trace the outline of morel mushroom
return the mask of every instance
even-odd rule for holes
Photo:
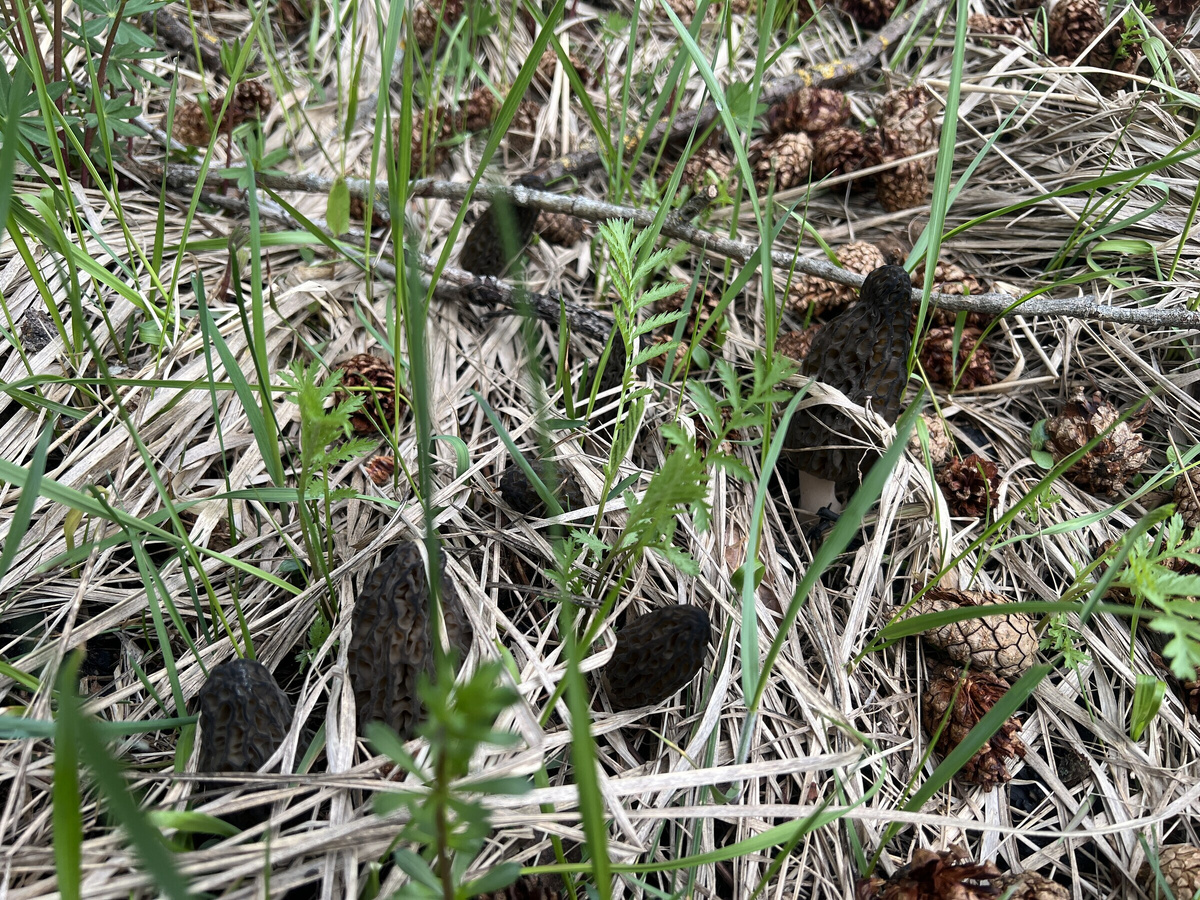
[[[604,669],[603,680],[605,691],[614,710],[621,711],[657,704],[669,698],[689,683],[703,665],[711,635],[711,626],[707,612],[695,606],[677,605],[654,610],[633,620],[616,633],[617,643],[612,658]]]
[[[523,515],[538,515],[545,511],[545,504],[531,481],[520,466],[514,463],[506,467],[499,484],[499,490],[505,502],[517,512]],[[553,493],[565,512],[587,506],[580,486],[573,473],[562,463],[555,462],[552,466],[553,478],[543,482]],[[535,469],[541,478],[545,479],[544,466],[534,461]]]
[[[500,276],[520,255],[530,240],[540,212],[536,207],[517,206],[506,197],[497,196],[483,212],[464,242],[459,257],[461,267],[478,276]],[[538,190],[545,188],[544,182],[539,176],[530,174],[517,179],[515,185]]]
[[[420,702],[416,689],[420,675],[431,670],[433,661],[432,633],[429,620],[429,589],[424,562],[416,542],[403,542],[384,557],[356,598],[348,656],[348,671],[355,695],[360,730],[371,720],[383,721],[405,739],[411,736],[421,715]],[[471,627],[454,586],[448,578],[442,578],[440,596],[448,640],[464,656],[471,641]]]
[[[257,772],[282,744],[292,721],[293,706],[265,666],[252,659],[234,658],[221,664],[213,669],[198,696],[200,743],[196,770],[200,772]]]
[[[909,274],[899,266],[889,265],[877,268],[865,278],[858,303],[822,326],[804,360],[802,372],[843,392],[852,403],[867,404],[890,424],[898,418],[907,379],[907,361],[912,343],[910,325],[913,315]],[[865,448],[849,446],[847,438],[862,437],[862,431],[844,413],[826,404],[798,410],[790,422],[781,459],[781,475],[790,486],[800,472],[837,485],[848,485],[858,480],[860,471],[875,461],[878,454]]]

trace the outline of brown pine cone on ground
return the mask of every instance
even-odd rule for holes
[[[538,130],[538,121],[543,107],[535,101],[525,99],[520,102],[508,129],[507,136],[509,147],[521,154],[527,156],[532,152]],[[547,156],[553,153],[548,141],[543,138],[539,144],[539,156]]]
[[[813,315],[820,315],[831,310],[836,310],[853,302],[857,295],[856,288],[807,274],[800,274],[793,281],[788,293],[787,305],[792,314],[802,318],[811,310]],[[855,241],[843,246],[835,252],[841,269],[865,276],[885,264],[883,255],[874,244],[864,241]]]
[[[952,517],[990,518],[997,506],[1000,477],[995,463],[976,454],[971,454],[962,459],[951,459],[949,464],[936,473],[936,480],[946,500]]]
[[[990,36],[1015,38],[1029,40],[1032,35],[1027,21],[1023,18],[1007,18],[984,14],[971,14],[968,19],[968,28],[973,32]]]
[[[268,85],[261,81],[246,81],[238,84],[234,89],[234,93],[227,112],[231,118],[233,127],[254,119],[265,117],[273,105],[273,95]]]
[[[1139,872],[1138,881],[1147,891],[1150,897],[1166,900],[1191,900],[1200,889],[1200,848],[1189,844],[1174,844],[1161,847],[1158,853],[1158,869],[1171,892],[1169,896],[1161,888],[1157,877],[1149,861],[1145,862]]]
[[[999,891],[999,896],[1004,896],[1011,887],[1012,892],[1008,900],[1070,900],[1071,894],[1067,888],[1036,872],[1024,872],[1019,874],[1006,874],[992,880],[992,887]]]
[[[1141,48],[1141,36],[1130,30],[1124,30],[1119,24],[1107,32],[1095,47],[1087,54],[1085,65],[1106,71],[1088,73],[1089,80],[1106,96],[1112,96],[1131,85],[1128,76],[1136,72],[1143,56]]]
[[[1144,446],[1139,431],[1148,416],[1149,408],[1145,407],[1124,422],[1117,425],[1065,473],[1067,479],[1081,488],[1092,493],[1112,495],[1117,493],[1131,477],[1141,471],[1151,456],[1151,448]],[[1083,388],[1078,388],[1058,416],[1052,417],[1046,421],[1047,446],[1057,462],[1077,451],[1119,420],[1120,412],[1097,391],[1086,397]]]
[[[998,381],[992,362],[990,351],[980,341],[982,333],[979,329],[970,327],[963,328],[960,334],[954,326],[931,327],[923,343],[920,357],[923,370],[932,383],[956,390],[969,390],[978,386],[992,385]],[[957,333],[958,344],[957,362],[952,356]]]
[[[776,352],[786,355],[796,360],[803,360],[810,350],[814,339],[822,326],[818,324],[809,326],[802,330],[783,333],[778,336],[775,346]]]
[[[1036,630],[1037,620],[1030,615],[1014,612],[957,621],[922,633],[922,641],[943,656],[962,666],[970,665],[973,670],[986,670],[1004,678],[1017,678],[1034,664],[1039,647],[1039,638]],[[931,588],[910,607],[909,615],[914,616],[974,606],[1003,605],[1009,601],[1003,595],[982,591],[950,590]]]
[[[941,729],[934,748],[944,757],[960,744],[970,731],[1009,689],[1009,683],[990,672],[969,670],[961,680],[959,670],[942,668],[933,675],[924,694],[921,716],[924,728],[931,737]],[[1010,758],[1024,757],[1026,749],[1019,736],[1019,722],[1014,717],[1007,720],[1001,727],[971,758],[958,773],[964,780],[988,790],[1012,779],[1005,764]]]
[[[1185,525],[1189,528],[1195,528],[1200,526],[1200,468],[1193,467],[1182,472],[1176,479],[1173,495],[1173,501]]]
[[[990,885],[1000,874],[998,869],[990,863],[980,864],[974,863],[961,848],[953,847],[949,850],[935,852],[924,849],[914,850],[910,863],[898,870],[886,880],[878,876],[859,880],[856,886],[855,900],[989,900],[999,895]]]
[[[929,462],[933,469],[938,470],[950,462],[954,449],[954,443],[943,420],[938,416],[927,413],[921,413],[921,418],[924,422],[929,435]],[[923,460],[923,451],[917,431],[915,429],[909,439],[909,449],[918,459]]]
[[[768,142],[756,141],[751,146],[751,160],[757,185],[764,190],[774,178],[775,190],[780,191],[808,183],[813,157],[813,146],[809,136],[801,132],[781,134]]]
[[[540,88],[547,92],[551,90],[554,76],[559,60],[556,52],[553,47],[547,47],[538,63],[533,80]],[[572,53],[569,57],[571,66],[576,72],[584,85],[588,85],[591,81],[591,74],[581,59]],[[566,90],[571,90],[569,80],[566,84]],[[564,79],[568,78],[564,73]]]
[[[538,235],[547,243],[567,247],[574,246],[586,238],[588,231],[586,222],[579,218],[568,214],[543,211],[539,215],[535,229]]]
[[[845,125],[850,115],[849,102],[842,92],[834,89],[815,87],[803,87],[769,109],[766,116],[768,131],[771,135],[802,131],[817,134]]]
[[[365,434],[390,431],[396,423],[396,385],[394,368],[389,361],[366,353],[360,353],[340,363],[337,368],[344,373],[340,388],[334,395],[335,404],[344,401],[350,393],[362,398],[363,404],[351,417],[351,423],[356,433]]]
[[[418,114],[415,110],[411,134],[411,167],[414,174],[427,175],[441,166],[449,159],[450,151],[447,142],[454,136],[453,117],[445,107],[441,106]],[[398,143],[400,139],[400,122],[396,121],[392,134]]]
[[[1069,57],[1073,62],[1101,32],[1105,26],[1104,12],[1099,0],[1059,0],[1050,10],[1048,21],[1048,41],[1051,54]]]
[[[413,31],[418,47],[422,50],[427,50],[433,46],[438,33],[438,23],[443,23],[449,30],[461,17],[464,10],[464,0],[422,0],[411,10]]]
[[[878,29],[887,23],[898,4],[898,0],[841,0],[840,6],[860,27],[868,29]]]
[[[852,174],[879,164],[882,158],[877,132],[863,134],[856,129],[842,126],[833,128],[813,136],[813,178],[821,178]],[[856,178],[849,182],[853,189],[859,190],[870,186],[866,178]]]
[[[715,141],[710,141],[695,150],[684,165],[683,181],[697,191],[711,182],[726,182],[730,175],[734,170],[735,162],[723,152]]]
[[[876,197],[882,207],[889,212],[896,212],[923,206],[930,198],[932,186],[929,171],[929,159],[905,159],[892,168],[878,172],[876,184]],[[892,162],[903,157],[885,157],[883,162]]]
[[[677,605],[656,609],[631,621],[616,633],[617,644],[610,661],[604,668],[602,678],[607,696],[614,710],[621,711],[662,703],[690,683],[703,664],[711,636],[711,624],[707,614],[701,607]]]
[[[487,86],[481,86],[471,93],[461,106],[457,130],[463,130],[473,132],[489,130],[494,122],[502,102]]]
[[[905,156],[928,151],[937,144],[937,130],[930,97],[923,84],[918,83],[913,86],[890,91],[883,98],[877,116],[879,123],[880,141],[886,155]]]

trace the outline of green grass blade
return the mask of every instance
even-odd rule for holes
[[[0,581],[7,572],[27,531],[34,507],[38,499],[50,440],[54,430],[53,422],[48,422],[42,432],[31,458],[28,475],[16,508],[13,513],[9,529],[0,552]]]

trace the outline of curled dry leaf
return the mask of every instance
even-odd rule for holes
[[[612,658],[603,671],[605,691],[614,710],[620,711],[658,704],[669,698],[689,683],[703,665],[711,635],[711,625],[707,614],[701,607],[678,605],[657,609],[635,619],[616,633],[617,643]]]
[[[926,632],[922,636],[923,641],[940,654],[960,665],[989,671],[1005,678],[1019,677],[1033,665],[1039,648],[1039,640],[1035,629],[1036,620],[1028,614],[1013,612],[957,621]],[[910,615],[914,616],[972,606],[1003,604],[1009,602],[1003,595],[980,591],[946,590],[934,588],[928,591],[911,608]]]
[[[1149,460],[1151,449],[1144,445],[1139,430],[1148,415],[1148,408],[1144,408],[1117,425],[1120,414],[1116,407],[1103,399],[1099,390],[1086,397],[1083,389],[1078,389],[1059,415],[1049,418],[1046,423],[1047,445],[1056,462],[1074,453],[1112,426],[1111,431],[1065,473],[1067,479],[1084,490],[1098,494],[1116,494],[1132,476],[1140,472]]]
[[[944,466],[950,461],[954,448],[954,444],[942,418],[928,413],[921,413],[921,418],[924,422],[929,436],[929,463],[936,470]],[[909,439],[909,448],[912,453],[919,458],[923,458],[923,451],[917,431],[915,429]]]
[[[1009,689],[1008,682],[989,671],[967,670],[962,678],[958,669],[943,669],[932,678],[924,695],[922,707],[922,723],[930,738],[941,729],[934,749],[943,756],[951,752]],[[1006,765],[1008,760],[1025,756],[1026,749],[1019,736],[1019,722],[1013,717],[1008,719],[992,737],[984,743],[958,773],[964,780],[988,790],[1012,779]]]

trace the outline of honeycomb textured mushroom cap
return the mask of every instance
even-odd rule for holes
[[[611,660],[604,669],[603,679],[605,691],[614,710],[627,710],[661,703],[687,685],[703,665],[711,635],[711,626],[708,614],[697,606],[677,605],[654,610],[635,619],[616,633],[617,643]]]
[[[459,255],[460,266],[471,273],[481,276],[499,276],[512,264],[529,243],[540,214],[538,208],[519,206],[499,195],[482,213],[465,240]],[[540,190],[546,185],[540,177],[530,174],[517,179],[515,185]]]
[[[257,772],[282,744],[293,719],[292,704],[265,666],[254,660],[236,657],[214,668],[198,696],[200,741],[197,772]]]
[[[348,673],[354,690],[360,729],[373,720],[383,721],[405,739],[411,736],[422,714],[416,685],[421,674],[432,670],[433,642],[429,618],[429,589],[425,566],[417,544],[410,541],[395,546],[373,571],[355,600],[348,656]],[[448,640],[464,656],[471,641],[471,625],[450,578],[442,577],[440,599]]]
[[[545,512],[545,504],[523,469],[514,462],[505,469],[499,484],[499,491],[505,502],[517,512],[523,515],[537,515]],[[587,505],[578,481],[570,470],[560,462],[553,463],[553,480],[547,482],[539,464],[535,462],[535,468],[547,487],[552,491],[565,511],[582,508]]]
[[[841,391],[852,403],[867,405],[891,424],[898,418],[907,380],[908,356],[913,342],[910,330],[913,313],[910,276],[902,267],[888,264],[869,273],[860,292],[860,301],[822,327],[803,362],[802,373]],[[827,404],[798,410],[790,422],[781,459],[784,479],[798,470],[842,485],[857,481],[859,470],[878,456],[873,450],[848,445],[848,437],[862,437],[862,431],[844,413]]]

